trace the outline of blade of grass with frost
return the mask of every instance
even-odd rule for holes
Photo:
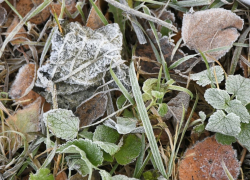
[[[183,39],[181,37],[176,44],[172,52],[170,60],[172,61],[175,54],[179,47],[181,42],[182,42]]]
[[[223,160],[222,159],[221,165],[222,163],[222,167],[228,179],[229,180],[234,180],[233,176],[231,174],[225,164]]]
[[[80,14],[85,25],[86,21],[86,19],[84,14],[82,10],[82,9],[84,5],[84,3],[82,2],[77,2],[76,6],[75,6]],[[73,18],[76,18],[78,14],[79,13],[77,13],[73,15]]]
[[[57,28],[58,27],[54,27],[51,31],[51,33],[50,33],[48,38],[47,39],[41,55],[40,62],[40,67],[41,67],[44,61],[45,56],[47,53],[51,44],[52,37],[54,33]]]
[[[119,79],[118,79],[116,75],[113,71],[110,65],[110,73],[112,77],[122,92],[124,96],[128,99],[131,104],[134,105],[135,103],[132,97],[127,90],[123,85]]]
[[[188,96],[189,94],[192,100],[193,96],[192,92],[185,88],[178,86],[173,85],[169,85],[167,88],[171,90],[175,90],[184,92],[188,94]]]
[[[61,9],[60,16],[59,14],[59,19],[63,19],[63,16],[65,8],[65,0],[62,0]]]
[[[139,171],[143,164],[143,161],[145,153],[145,135],[143,132],[141,139],[142,142],[141,151],[138,157],[137,156],[136,165],[134,171],[133,177],[137,177],[137,175],[139,172]]]
[[[199,50],[199,52],[201,55],[206,65],[206,66],[208,72],[209,78],[211,81],[211,87],[214,88],[215,88],[214,84],[212,82],[212,78],[209,66],[208,62],[206,58],[206,57],[203,52]]]
[[[108,21],[107,20],[101,11],[96,5],[93,1],[94,0],[89,0],[90,4],[91,3],[95,10],[97,14],[103,23],[104,25],[108,25]]]
[[[23,26],[26,22],[27,21],[39,13],[49,5],[52,1],[53,0],[43,0],[45,1],[32,11],[30,12],[22,19],[20,21],[11,32],[7,37],[3,43],[1,48],[0,51],[0,59],[2,55],[4,51],[4,50],[7,45],[19,31]]]
[[[8,5],[15,13],[19,18],[21,20],[23,18],[16,9],[8,0],[4,0]]]
[[[135,176],[132,177],[136,178],[140,178],[143,172],[143,171],[148,163],[152,156],[152,151],[149,151],[149,152],[143,163],[138,172]]]
[[[219,8],[223,6],[224,5],[226,4],[224,3],[219,0],[215,0],[210,6],[210,8]]]
[[[234,46],[239,47],[249,47],[249,44],[241,43],[233,43]]]
[[[150,22],[149,23],[155,37],[160,53],[161,59],[161,64],[162,64],[165,76],[166,79],[169,80],[170,80],[170,76],[169,71],[167,67],[167,65],[165,61],[165,59],[161,50],[161,45],[160,47],[159,39],[154,23]],[[151,15],[149,10],[147,6],[143,6],[144,13],[148,15]]]
[[[57,140],[52,150],[49,154],[41,167],[41,168],[45,168],[50,164],[54,157],[56,153],[57,147]]]
[[[176,68],[178,66],[184,62],[198,55],[199,54],[195,54],[193,55],[189,55],[182,58],[178,60],[171,65],[170,64],[169,70]]]
[[[212,49],[205,51],[202,52],[204,53],[208,53],[215,52],[223,50],[227,50],[231,48],[233,46],[224,46],[220,47]]]
[[[135,100],[137,104],[138,111],[140,115],[141,120],[142,120],[145,131],[146,134],[149,142],[152,153],[158,169],[161,174],[165,177],[166,177],[166,174],[164,166],[160,155],[156,141],[154,136],[153,129],[150,122],[147,112],[146,108],[143,101],[142,96],[135,72],[135,70],[133,62],[131,62],[130,65],[129,72],[132,89]]]
[[[236,49],[235,49],[231,63],[229,74],[229,75],[233,75],[234,73],[239,59],[242,51],[242,47],[236,47]],[[244,43],[245,39],[246,41],[246,36],[247,36],[250,30],[250,27],[248,27],[243,33],[240,37],[238,43]]]

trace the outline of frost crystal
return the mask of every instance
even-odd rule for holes
[[[117,75],[124,84],[128,86],[129,82],[126,80],[127,74],[127,68],[123,63],[120,53],[122,48],[122,34],[117,24],[110,24],[97,30],[93,30],[87,27],[83,27],[77,23],[69,23],[64,29],[65,33],[63,36],[57,29],[52,38],[52,50],[50,60],[49,62],[38,69],[36,86],[44,88],[48,88],[48,82],[52,80],[56,85],[58,97],[58,103],[60,107],[67,108],[72,108],[77,106],[84,100],[92,95],[98,86],[103,85],[103,79],[107,77],[105,72],[109,71],[110,63],[112,67]],[[44,93],[46,99],[51,102],[49,99],[48,93]]]

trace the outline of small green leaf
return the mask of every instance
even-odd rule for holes
[[[113,162],[113,158],[110,154],[105,152],[104,150],[103,152],[103,156],[104,160],[109,162]]]
[[[230,113],[227,115],[221,110],[217,110],[209,119],[209,121],[205,129],[209,131],[216,132],[226,135],[233,136],[235,136],[239,134],[241,130],[240,125],[240,117],[234,114],[235,113]]]
[[[214,88],[209,88],[211,89],[207,89],[204,95],[206,101],[210,104],[216,109],[223,109],[227,108],[228,105],[226,104],[230,101],[230,97],[228,93],[224,90],[222,90]]]
[[[70,156],[68,156],[64,159],[66,159],[69,170],[75,170],[84,177],[85,176],[90,173],[89,168],[85,161],[79,158],[75,158]]]
[[[117,98],[116,104],[118,109],[120,109],[124,106],[127,99],[126,98],[123,94]]]
[[[81,153],[81,151],[85,153],[86,154],[86,158],[95,166],[101,165],[103,161],[103,153],[99,147],[90,140],[86,139],[76,139],[78,140],[70,141],[69,141],[62,145],[58,147],[57,152],[58,153]],[[84,157],[81,158],[85,161]],[[87,163],[86,160],[85,162]]]
[[[196,83],[199,85],[204,87],[205,86],[211,84],[211,83],[216,84],[216,81],[214,73],[214,68],[215,70],[216,76],[218,83],[221,83],[224,79],[224,73],[223,69],[219,66],[215,66],[211,68],[210,67],[208,72],[208,70],[205,70],[199,73],[193,74],[191,74],[190,79],[195,80],[193,81],[197,81]],[[211,80],[209,77],[209,71],[211,75]]]
[[[199,115],[203,123],[206,119],[206,115],[202,110],[201,112],[200,110]]]
[[[205,125],[203,124],[198,124],[200,125],[196,125],[193,129],[196,133],[202,133],[205,129]]]
[[[130,163],[134,161],[136,157],[138,157],[141,150],[142,143],[140,138],[133,134],[129,134],[124,137],[123,144],[119,151],[114,155],[115,158],[120,165],[125,165]]]
[[[236,142],[236,138],[232,136],[225,135],[220,133],[216,133],[215,136],[216,139],[218,143],[225,145],[230,145],[235,142]]]
[[[143,101],[145,102],[149,100],[152,100],[153,98],[150,94],[144,93],[143,92],[142,97]]]
[[[88,139],[93,140],[93,133],[88,131],[88,130],[86,127],[84,130],[78,133],[78,137],[79,135],[80,137]]]
[[[49,129],[56,137],[61,138],[66,140],[73,139],[76,137],[79,129],[79,122],[80,122],[79,118],[74,116],[73,112],[71,110],[61,109],[53,109],[55,110],[51,110],[43,114],[43,120],[48,127]]]
[[[164,97],[165,93],[163,92],[156,91],[152,90],[151,92],[152,96],[157,97],[155,98],[160,99]]]
[[[229,75],[226,82],[226,89],[229,94],[231,94],[235,95],[237,100],[241,101],[244,106],[249,103],[250,103],[250,95],[249,91],[250,87],[250,79],[245,78],[239,75]]]
[[[162,115],[162,117],[167,114],[168,108],[167,104],[166,103],[163,103],[159,104],[158,112],[161,117]]]
[[[42,168],[40,169],[35,173],[37,174],[32,174],[31,172],[29,180],[54,180],[54,178],[52,174],[50,174],[50,170],[46,168]]]
[[[235,137],[237,138],[239,143],[244,146],[248,149],[249,152],[250,150],[250,123],[246,124],[247,123],[242,123],[241,126],[241,131],[238,136]]]
[[[109,155],[114,155],[120,148],[119,146],[113,143],[98,141],[94,141],[95,145],[96,144],[107,153],[111,154]]]
[[[235,99],[236,100],[233,100],[228,103],[228,107],[224,110],[228,113],[233,113],[240,117],[241,122],[245,123],[249,123],[250,117],[250,116],[245,106],[242,105],[241,101],[239,101]]]
[[[144,83],[142,89],[145,93],[151,94],[151,91],[154,89],[152,88],[157,86],[157,83],[158,79],[154,78],[149,78],[151,79],[147,79]]]
[[[109,127],[102,125],[98,125],[94,133],[93,140],[96,141],[100,141],[104,142],[115,143],[113,144],[117,143],[120,137],[120,135],[116,130]]]

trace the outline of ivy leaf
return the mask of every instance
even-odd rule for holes
[[[228,113],[233,113],[240,117],[241,122],[245,123],[249,123],[250,117],[250,116],[245,106],[243,106],[241,102],[237,100],[233,100],[228,103],[228,107],[224,110]]]
[[[29,180],[39,180],[37,179],[42,180],[54,180],[54,178],[52,174],[50,174],[50,170],[46,168],[42,168],[40,169],[35,173],[37,174],[32,174],[31,172]]]
[[[159,106],[158,111],[159,115],[163,117],[165,114],[166,116],[167,110],[168,112],[168,107],[166,103],[163,103],[159,104]]]
[[[84,177],[85,176],[90,173],[89,168],[87,164],[84,160],[77,158],[73,156],[68,156],[64,159],[66,159],[68,167],[69,167],[69,170],[75,170]]]
[[[206,130],[220,133],[222,134],[231,136],[235,136],[239,134],[241,130],[240,125],[240,117],[234,114],[235,113],[230,113],[226,115],[222,110],[217,110],[209,119],[209,121],[206,127]]]
[[[43,114],[43,120],[48,127],[49,129],[56,137],[61,138],[66,140],[73,139],[76,137],[79,129],[79,122],[80,122],[78,117],[75,117],[72,111],[63,109],[53,109],[55,110],[51,110]]]
[[[82,151],[86,154],[86,158],[95,166],[101,165],[103,161],[103,154],[100,148],[90,140],[86,139],[76,139],[78,140],[70,141],[69,141],[62,145],[58,147],[57,152],[58,153],[79,153]],[[85,160],[83,156],[82,158],[84,160]]]
[[[230,97],[228,93],[224,90],[222,90],[214,88],[209,88],[211,89],[207,89],[204,95],[206,101],[216,109],[225,109],[228,105],[226,104],[230,101]]]
[[[223,69],[219,66],[215,66],[209,69],[209,71],[207,70],[205,70],[201,72],[195,74],[191,74],[190,79],[195,80],[193,81],[197,81],[196,83],[199,85],[204,87],[205,86],[211,84],[211,83],[216,84],[216,80],[215,78],[214,71],[215,69],[216,76],[218,83],[221,83],[224,79],[224,74]],[[209,78],[209,72],[210,70],[211,77],[212,79]]]
[[[120,149],[114,156],[119,164],[124,165],[128,164],[135,160],[139,155],[141,150],[142,143],[140,138],[133,134],[129,134],[124,137],[124,139],[122,147]]]
[[[249,152],[250,150],[250,123],[246,124],[248,123],[242,123],[241,126],[241,131],[238,136],[235,137],[237,138],[239,143],[244,146],[248,149]]]
[[[117,143],[120,137],[120,135],[116,130],[109,127],[103,125],[99,125],[95,130],[93,138],[93,141],[99,141],[113,143]]]
[[[235,142],[236,142],[236,138],[232,136],[225,135],[220,133],[216,133],[215,137],[218,143],[225,145],[230,145]]]
[[[249,91],[250,87],[250,79],[245,78],[239,75],[229,75],[226,82],[226,89],[229,94],[231,94],[235,95],[237,100],[241,101],[244,106],[250,102],[250,95]]]

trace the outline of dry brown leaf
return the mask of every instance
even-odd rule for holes
[[[57,174],[55,180],[67,180],[67,173],[66,175],[65,171],[61,171],[58,175]]]
[[[28,13],[29,13],[33,7],[37,7],[38,6],[45,1],[43,0],[19,0],[16,5],[16,9],[23,18]],[[50,11],[49,7],[46,7],[43,11],[34,17],[29,20],[32,23],[36,24],[40,24],[44,22],[48,19],[50,15]]]
[[[21,98],[26,95],[31,91],[34,86],[36,75],[36,65],[32,63],[30,63],[23,66],[19,69],[19,72],[16,77],[15,81],[14,81],[10,90],[9,94],[12,99],[17,99]]]
[[[106,110],[108,99],[107,95],[104,93],[98,93],[86,100],[81,104],[77,107],[75,114],[75,115],[79,117],[80,121],[80,127],[85,126],[91,124],[100,117],[103,116]]]
[[[12,46],[13,45],[17,45],[24,41],[27,41],[24,39],[28,39],[28,36],[26,31],[24,27],[22,27],[19,31],[19,32],[13,37],[18,39],[16,39],[11,41]],[[16,26],[19,22],[19,18],[16,16],[13,20],[11,24],[8,28],[6,32],[7,33],[11,33],[12,31]],[[26,46],[24,46],[27,50],[28,48],[27,44]],[[19,37],[21,38],[18,38]]]
[[[30,132],[37,132],[40,130],[39,119],[41,103],[41,98],[38,98],[37,100],[28,106],[21,110],[18,110],[14,115],[9,117],[6,121],[7,124],[9,129],[12,130],[22,133],[26,138],[26,142],[30,142],[36,138],[36,137],[37,136],[28,134]],[[23,142],[20,136],[15,133],[8,133],[8,136],[11,140],[11,150],[12,148],[14,152],[23,144]]]
[[[100,28],[104,26],[103,22],[101,20],[95,10],[94,7],[92,7],[87,20],[86,26],[91,28],[92,29],[96,29]],[[104,2],[102,1],[104,0],[96,0],[95,3],[98,8],[101,9],[102,6]]]
[[[183,22],[182,31],[182,35],[184,42],[190,49],[198,51],[198,50],[205,51],[210,50],[208,49],[213,49],[226,46],[230,46],[236,41],[239,36],[237,29],[242,30],[244,22],[241,18],[231,11],[220,8],[216,8],[207,10],[200,11],[193,13],[188,13],[184,15]],[[208,53],[208,55],[218,59],[225,55],[229,51],[230,47],[229,49]],[[213,62],[213,59],[207,56],[207,60],[210,62]]]
[[[179,180],[203,180],[207,179],[212,180],[228,180],[228,179],[222,167],[222,161],[224,161],[226,166],[233,177],[236,179],[239,173],[240,168],[240,164],[236,157],[236,151],[231,147],[233,146],[218,144],[214,137],[209,137],[203,141],[198,143],[193,147],[188,149],[185,153],[183,157],[184,159],[180,162],[179,171]]]

